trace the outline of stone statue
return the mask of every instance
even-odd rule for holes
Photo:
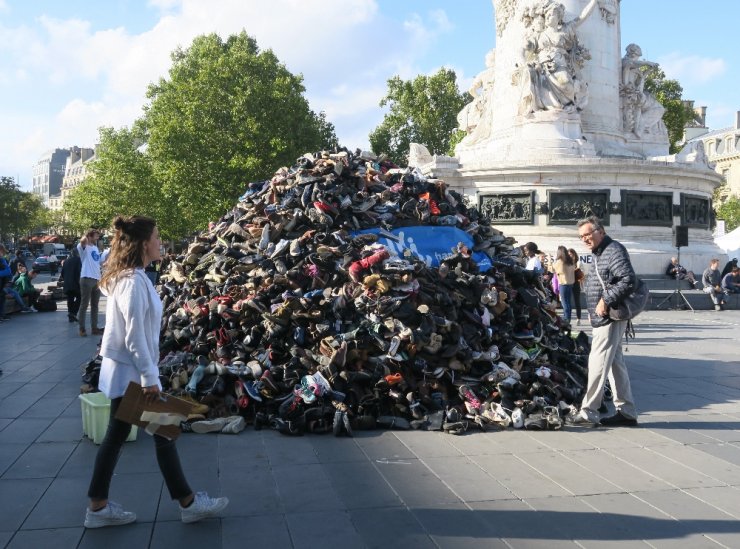
[[[472,102],[468,103],[460,112],[457,117],[459,129],[466,131],[467,135],[461,143],[466,144],[471,144],[481,141],[490,136],[491,128],[493,103],[491,100],[493,89],[495,65],[495,48],[487,53],[485,60],[487,67],[475,77],[468,91],[473,98]]]
[[[642,52],[640,47],[635,44],[629,44],[626,48],[626,54],[622,61],[622,76],[620,88],[620,95],[622,106],[623,130],[627,133],[631,133],[638,138],[642,138],[644,133],[663,133],[665,129],[662,125],[662,117],[665,110],[653,95],[644,91],[645,74],[641,67],[658,67],[656,63],[640,59]]]
[[[565,21],[565,9],[563,5],[553,0],[542,0],[522,10],[522,20],[527,30],[522,54],[523,62],[518,66],[512,78],[512,83],[520,87],[521,97],[518,109],[519,115],[528,116],[537,111],[550,110],[562,110],[568,112],[578,112],[586,105],[588,97],[588,85],[580,79],[580,70],[586,60],[591,59],[588,50],[579,43],[576,31],[579,25],[588,18],[597,4],[597,0],[591,0],[582,11],[580,15],[569,21]]]
[[[495,20],[495,24],[497,36],[501,37],[508,23],[514,15],[516,8],[516,0],[493,0]]]
[[[426,146],[422,144],[411,142],[408,157],[408,167],[421,167],[433,161],[433,157]]]
[[[618,11],[617,4],[617,0],[599,0],[599,6],[602,18],[609,24],[614,24],[616,20]]]

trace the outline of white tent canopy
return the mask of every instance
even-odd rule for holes
[[[716,245],[727,253],[729,258],[736,258],[740,256],[740,226],[729,233],[715,239]]]

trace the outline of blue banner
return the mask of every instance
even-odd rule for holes
[[[431,267],[438,267],[443,260],[454,255],[453,249],[461,242],[471,250],[473,246],[473,238],[467,233],[459,228],[446,226],[410,226],[397,228],[388,231],[378,228],[368,229],[354,232],[353,235],[371,233],[379,235],[379,242],[388,248],[391,252],[399,256],[403,255],[404,250],[408,249]],[[481,272],[487,271],[491,266],[490,258],[482,252],[472,252],[472,258],[477,264]]]

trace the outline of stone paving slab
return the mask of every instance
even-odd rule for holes
[[[56,313],[14,315],[0,329],[0,464],[0,547],[118,548],[267,547],[271,549],[341,547],[492,547],[527,548],[740,547],[740,362],[736,351],[740,311],[649,311],[637,320],[638,339],[630,342],[626,355],[641,416],[637,429],[567,429],[557,432],[472,432],[460,437],[415,431],[365,431],[353,438],[313,435],[295,438],[249,428],[239,435],[183,435],[178,442],[182,462],[192,488],[230,496],[231,503],[222,518],[184,526],[158,472],[152,439],[140,432],[137,441],[126,443],[111,488],[115,499],[138,513],[138,523],[117,529],[85,530],[82,526],[87,485],[97,447],[82,435],[79,399],[80,365],[92,358],[99,338],[79,338],[62,309]]]

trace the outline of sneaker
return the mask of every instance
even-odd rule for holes
[[[38,311],[34,306],[30,306],[29,308],[31,313],[37,313]]]
[[[110,526],[115,526],[128,524],[134,522],[137,518],[135,513],[123,510],[122,506],[112,501],[108,501],[108,504],[103,508],[97,511],[93,511],[87,507],[84,526],[89,529]]]
[[[29,307],[28,308],[24,308],[20,310],[20,313],[25,313],[23,314],[29,313],[36,312],[36,311]]]
[[[212,517],[219,513],[228,505],[229,501],[227,497],[215,498],[210,498],[206,492],[197,492],[192,503],[189,507],[184,507],[180,506],[182,523],[191,523],[199,521],[206,518]]]
[[[616,427],[620,426],[631,427],[635,427],[639,425],[637,419],[628,417],[622,414],[622,413],[619,409],[616,414],[612,416],[603,418],[600,421],[600,425],[610,427]]]
[[[592,421],[585,417],[579,413],[567,416],[565,421],[566,425],[580,427],[587,427],[592,428],[598,426],[599,424]]]
[[[221,433],[228,434],[237,434],[244,430],[246,426],[246,422],[243,416],[231,416],[226,419],[228,419],[228,423],[221,429]]]
[[[225,417],[220,417],[209,420],[192,422],[191,426],[193,433],[203,434],[213,432],[220,432],[230,421]]]

